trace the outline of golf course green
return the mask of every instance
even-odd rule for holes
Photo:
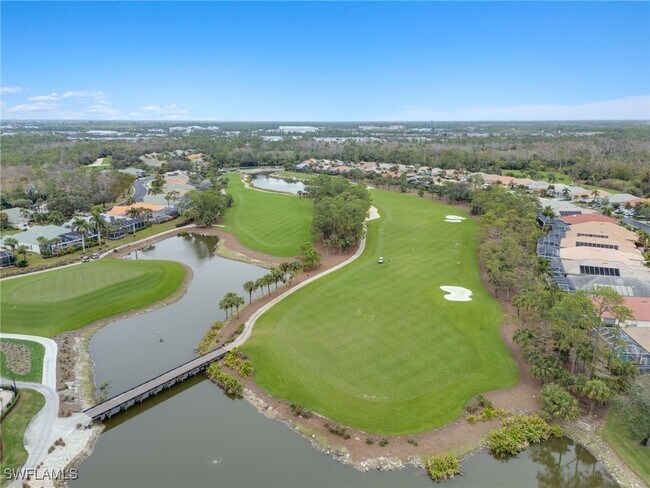
[[[281,257],[293,257],[299,254],[299,246],[306,242],[314,242],[310,230],[313,202],[308,199],[302,199],[295,195],[267,192],[246,188],[239,174],[233,173],[228,175],[228,192],[233,198],[233,206],[229,208],[224,217],[223,222],[227,230],[236,236],[240,243],[250,249]]]
[[[185,268],[178,263],[166,261],[137,261],[102,259],[102,260],[24,277],[3,281],[0,302],[0,318],[3,332],[36,335],[50,337],[64,331],[76,329],[97,320],[146,306],[166,298],[179,288],[185,276]]]
[[[518,382],[518,369],[499,333],[502,309],[483,287],[479,276],[477,252],[478,240],[478,223],[456,208],[415,196],[372,189],[373,202],[382,218],[369,222],[366,249],[356,261],[290,295],[259,318],[250,339],[242,348],[255,364],[256,382],[275,397],[302,404],[307,408],[343,424],[371,433],[398,435],[415,433],[439,427],[457,418],[470,398],[479,393],[511,386]],[[448,301],[439,286],[457,286],[472,290],[471,301]],[[445,222],[445,215],[468,217],[460,222]]]

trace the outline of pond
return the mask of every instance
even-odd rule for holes
[[[265,417],[245,400],[231,400],[201,374],[111,419],[96,444],[93,453],[79,468],[79,478],[69,485],[83,487],[172,486],[195,487],[221,486],[246,487],[424,487],[433,485],[422,469],[411,467],[401,471],[363,473],[313,449],[307,440],[282,423]],[[108,380],[111,394],[115,394],[194,357],[194,349],[211,323],[225,317],[216,304],[227,291],[235,291],[243,296],[242,282],[256,279],[267,272],[263,268],[214,256],[216,238],[198,237],[194,238],[172,238],[157,244],[152,250],[138,253],[138,259],[173,259],[191,267],[195,276],[186,294],[172,305],[111,323],[96,334],[90,344],[91,357],[95,363],[96,385]],[[530,449],[505,464],[482,452],[463,464],[463,476],[439,485],[453,487],[576,486],[593,488],[617,486],[588,451],[567,439],[557,439]]]
[[[298,191],[305,191],[306,185],[301,181],[296,180],[292,182],[265,174],[261,174],[253,177],[252,182],[254,186],[263,189],[289,193],[298,194]]]

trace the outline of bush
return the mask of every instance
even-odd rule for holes
[[[425,467],[430,477],[435,481],[439,481],[455,477],[460,473],[460,462],[457,456],[451,454],[447,454],[443,456],[433,456],[425,460]]]
[[[418,445],[418,442],[416,440],[412,439],[408,439],[407,442],[409,444],[415,447],[419,446]]]
[[[290,406],[292,412],[294,416],[298,417],[299,416],[304,418],[308,418],[312,417],[313,413],[309,410],[305,408],[302,404],[297,403],[291,403]]]
[[[325,423],[325,428],[331,433],[344,438],[345,439],[350,439],[350,435],[347,433],[347,429],[344,427],[337,424],[335,424]]]
[[[380,447],[384,447],[389,444],[389,443],[388,439],[384,437],[384,438],[381,439],[378,444]]]
[[[554,417],[565,420],[575,419],[579,416],[579,412],[577,400],[561,386],[554,384],[548,384],[543,387],[540,392],[540,398],[543,411],[552,417]]]
[[[373,439],[369,437],[365,439],[365,441],[367,445],[373,445],[374,443],[374,439]]]
[[[234,377],[222,371],[217,363],[213,363],[208,366],[206,373],[209,379],[223,389],[226,393],[240,397],[242,396],[243,388],[240,382]]]
[[[530,444],[542,442],[552,436],[561,436],[562,432],[560,428],[556,426],[551,426],[540,416],[536,414],[530,415],[518,415],[503,420],[503,427],[495,430],[488,435],[488,446],[490,450],[496,457],[505,458],[514,456],[525,449],[529,447]]]

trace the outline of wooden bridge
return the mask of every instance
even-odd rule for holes
[[[104,420],[141,402],[180,382],[205,370],[209,364],[223,357],[233,346],[229,345],[215,350],[197,358],[193,359],[132,388],[82,412],[93,420]]]

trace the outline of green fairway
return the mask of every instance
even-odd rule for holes
[[[25,340],[4,338],[0,340],[0,376],[14,379],[18,381],[35,382],[40,383],[42,380],[43,363],[45,354],[45,349],[43,345],[37,342]],[[20,354],[27,351],[26,355]],[[13,368],[9,367],[12,364]],[[15,367],[18,364],[19,368]]]
[[[310,229],[313,204],[311,200],[301,199],[294,195],[266,192],[245,188],[239,174],[228,174],[228,191],[233,197],[233,205],[226,213],[223,223],[228,231],[235,235],[242,244],[250,249],[281,257],[293,257],[298,255],[300,245],[306,242],[313,242]]]
[[[185,274],[183,266],[177,263],[165,261],[135,261],[104,259],[99,261],[5,281],[1,283],[2,290],[0,318],[4,332],[28,334],[50,337],[67,330],[76,329],[94,321],[119,313],[143,307],[167,297],[177,290],[181,284]]]
[[[478,393],[514,385],[518,380],[517,366],[499,335],[502,308],[483,288],[479,277],[477,257],[478,223],[469,218],[461,223],[444,223],[445,214],[468,216],[458,209],[414,196],[373,189],[373,202],[383,218],[369,222],[367,246],[363,254],[351,264],[301,289],[272,308],[257,321],[251,338],[242,348],[254,362],[257,382],[274,396],[299,403],[338,422],[370,432],[396,435],[419,432],[440,426],[457,418],[470,398]],[[440,286],[461,286],[473,291],[472,302],[454,302],[444,299]],[[380,256],[384,258],[384,264],[377,264]]]

